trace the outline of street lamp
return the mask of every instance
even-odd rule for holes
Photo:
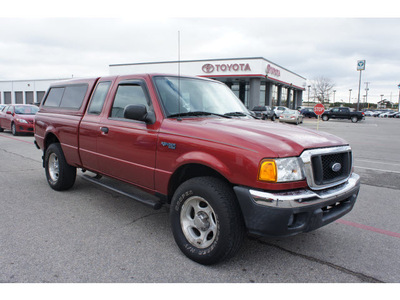
[[[398,85],[399,91],[399,98],[398,101],[399,99],[398,104],[398,112],[400,112],[400,84]]]
[[[349,106],[351,103],[350,104],[351,99],[351,93],[352,89],[349,89]]]
[[[336,90],[333,90],[333,103],[335,103],[335,96]]]

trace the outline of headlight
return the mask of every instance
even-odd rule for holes
[[[27,123],[25,124],[29,123],[25,120],[23,119],[16,119],[17,122],[22,123]]]
[[[305,178],[302,170],[300,158],[294,157],[289,158],[275,159],[266,159],[261,161],[260,165],[258,178],[260,181],[275,182],[286,182],[303,180]]]

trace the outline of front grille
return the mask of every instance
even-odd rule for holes
[[[350,146],[340,146],[338,147],[314,149],[304,151],[301,157],[303,161],[307,180],[309,187],[312,189],[318,190],[330,187],[343,183],[350,176],[352,168],[352,154]]]
[[[342,180],[350,175],[351,167],[351,156],[349,152],[343,152],[345,153],[340,153],[321,155],[313,156],[311,160],[314,179],[315,184],[319,185],[323,185]],[[337,169],[334,168],[335,165]]]

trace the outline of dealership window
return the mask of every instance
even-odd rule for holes
[[[273,84],[272,87],[272,102],[271,100],[272,105],[270,106],[276,106],[278,105],[277,101],[278,103],[278,86],[277,86]]]
[[[4,104],[11,104],[12,100],[11,99],[11,92],[4,92]]]
[[[23,92],[21,91],[17,91],[19,92],[15,92],[15,103],[18,104],[23,104]]]
[[[248,84],[244,82],[239,82],[232,84],[231,88],[234,93],[242,102],[247,108],[248,104],[248,96],[249,84]]]
[[[281,99],[280,105],[285,106],[286,106],[287,96],[287,89],[283,87],[282,86]]]
[[[45,91],[38,91],[36,92],[37,102],[39,103],[41,102],[45,95]]]
[[[31,91],[27,92],[25,92],[26,105],[27,104],[33,104],[34,102],[34,98],[33,100],[34,93]]]
[[[260,89],[260,93],[259,104],[262,106],[266,105],[266,99],[265,95],[266,91],[266,87],[265,82],[261,82]]]

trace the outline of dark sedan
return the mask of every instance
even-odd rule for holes
[[[313,118],[317,118],[317,115],[315,113],[313,108],[303,108],[300,112],[304,117]]]
[[[276,117],[274,110],[270,109],[272,108],[268,106],[257,106],[252,109],[252,111],[256,117],[265,120],[270,119],[273,121],[275,121]]]

